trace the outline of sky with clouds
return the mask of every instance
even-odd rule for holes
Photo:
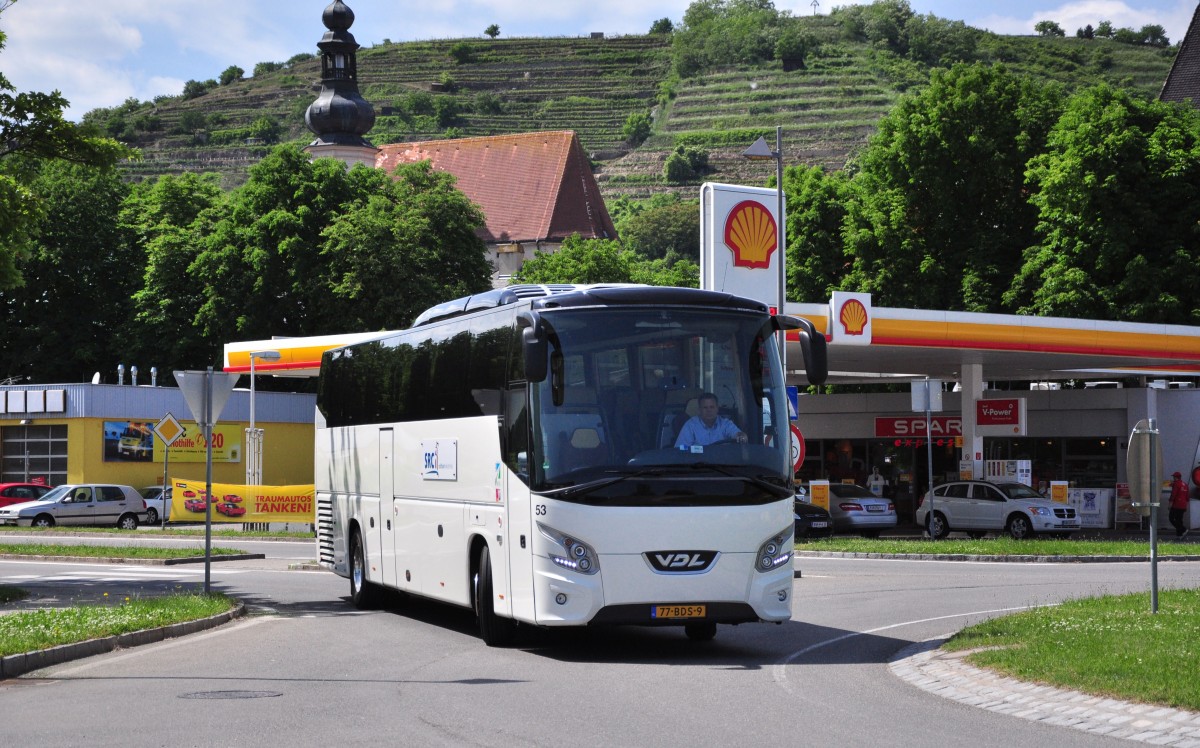
[[[319,18],[329,0],[18,0],[0,14],[0,27],[9,37],[0,57],[0,69],[19,91],[60,91],[72,103],[67,115],[74,119],[94,108],[118,105],[129,97],[145,100],[180,93],[186,80],[216,79],[231,64],[250,72],[259,61],[283,61],[300,52],[317,52],[315,45],[325,30]],[[498,23],[503,37],[584,35],[598,31],[611,35],[645,33],[654,20],[665,17],[678,24],[691,0],[557,0],[547,4],[524,0],[426,0],[419,4],[402,0],[345,0],[357,18],[351,30],[359,44],[439,38],[481,37],[487,25]],[[1056,20],[1070,35],[1079,27],[1109,19],[1116,27],[1163,26],[1172,43],[1184,36],[1198,0],[1012,0],[1003,3],[954,0],[909,0],[912,9],[1007,34],[1029,34],[1038,20]],[[832,7],[851,4],[851,0],[778,0],[775,7],[799,15],[828,12]]]

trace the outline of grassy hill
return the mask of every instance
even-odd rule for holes
[[[739,154],[760,134],[772,141],[776,125],[783,126],[786,162],[839,168],[873,135],[877,122],[906,90],[927,80],[927,71],[863,43],[843,41],[825,16],[809,21],[822,46],[799,70],[785,71],[779,63],[721,70],[682,80],[671,77],[669,37],[463,39],[383,44],[359,50],[359,87],[378,115],[369,139],[376,143],[563,129],[575,130],[594,163],[605,198],[627,195],[641,197],[670,189],[694,195],[699,183],[668,185],[662,175],[665,158],[678,143],[707,150],[710,170],[702,180],[758,184],[773,173],[772,165],[744,161]],[[142,149],[145,160],[126,167],[131,179],[185,171],[217,171],[227,186],[237,185],[274,142],[311,142],[302,117],[319,89],[320,63],[316,58],[297,61],[283,69],[219,86],[193,99],[178,97],[91,113],[122,139]],[[1173,51],[1093,39],[984,36],[977,51],[979,59],[1073,88],[1104,81],[1156,96],[1172,64]],[[652,113],[653,135],[636,148],[626,143],[621,130],[629,114]]]

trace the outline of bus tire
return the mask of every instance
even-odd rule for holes
[[[485,546],[480,550],[478,568],[473,582],[475,609],[481,639],[489,646],[503,646],[512,640],[515,632],[515,621],[496,615],[494,607],[494,594],[489,549]]]
[[[350,568],[350,594],[352,605],[361,610],[371,609],[377,602],[377,589],[373,583],[367,582],[364,546],[359,531],[355,530],[351,537]]]

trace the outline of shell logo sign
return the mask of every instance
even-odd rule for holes
[[[732,294],[761,302],[768,307],[777,307],[779,303],[778,276],[784,256],[777,234],[784,221],[779,215],[778,193],[773,189],[713,183],[705,183],[701,189],[700,212],[700,288]]]
[[[839,320],[846,335],[862,335],[868,321],[868,315],[865,307],[858,299],[852,299],[842,305]]]
[[[776,251],[778,243],[777,234],[777,225],[774,217],[761,203],[751,200],[746,200],[735,205],[726,218],[724,230],[724,241],[733,254],[735,267],[766,268],[770,267],[772,253]]]
[[[870,294],[835,291],[830,302],[830,318],[833,324],[829,325],[830,343],[849,345],[870,345],[872,336],[872,303]]]

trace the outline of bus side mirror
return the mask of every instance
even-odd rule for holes
[[[522,312],[517,319],[517,324],[522,328],[522,340],[525,376],[527,380],[532,383],[544,381],[547,376],[547,352],[548,348],[546,339],[542,332],[540,320],[534,312]]]
[[[818,333],[812,323],[804,318],[780,314],[772,317],[775,330],[785,333],[789,330],[797,330],[807,379],[813,385],[820,385],[824,383],[828,375],[827,348],[824,334]]]

